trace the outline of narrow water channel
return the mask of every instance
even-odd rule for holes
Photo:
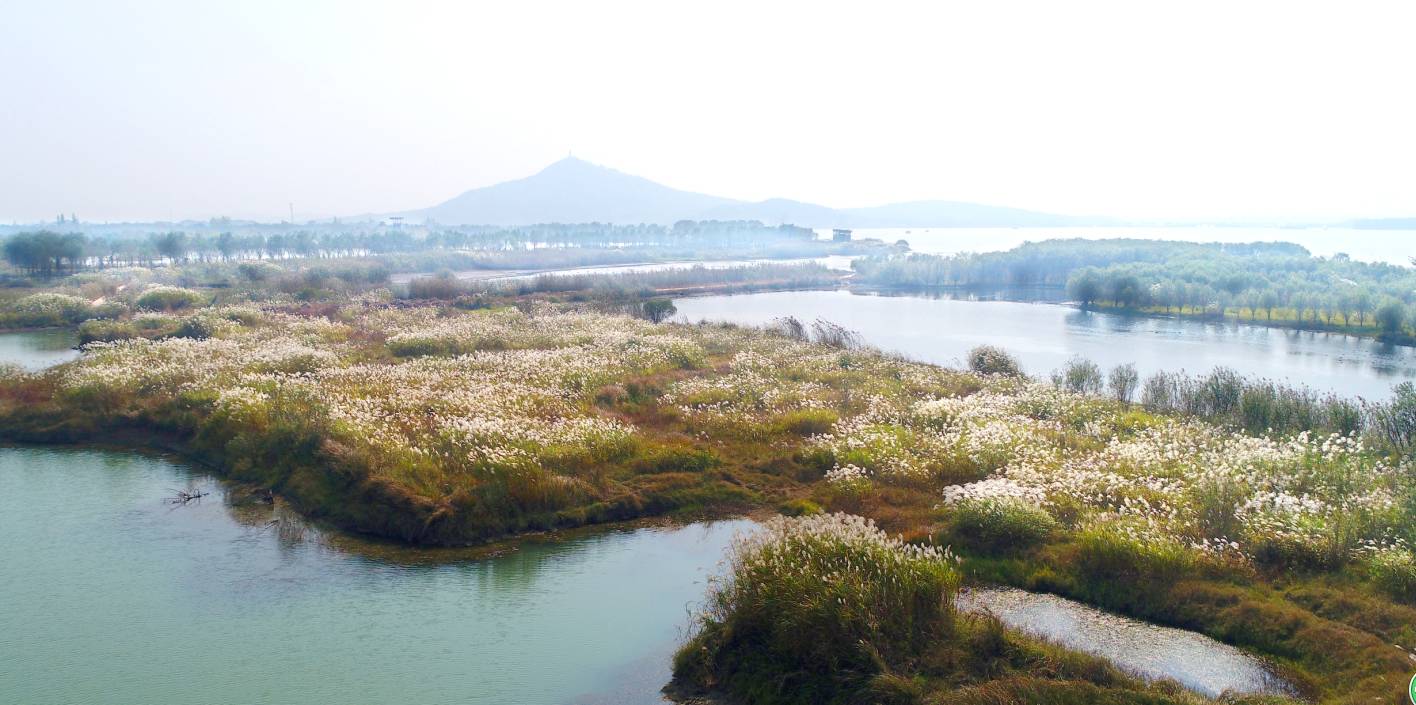
[[[1223,694],[1257,694],[1296,695],[1293,689],[1262,661],[1236,648],[1194,632],[1160,626],[1116,615],[1050,594],[1039,594],[1011,588],[975,588],[960,593],[957,603],[961,610],[978,612],[989,611],[1006,625],[1077,650],[1105,658],[1126,671],[1148,680],[1169,679],[1206,696],[1217,697]]]

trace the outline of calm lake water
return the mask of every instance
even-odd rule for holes
[[[1392,384],[1416,377],[1416,348],[1390,345],[1344,335],[1290,331],[1253,326],[1083,311],[1062,305],[992,301],[971,301],[913,295],[891,296],[842,290],[763,293],[680,298],[674,300],[680,320],[719,320],[758,325],[789,314],[809,323],[820,317],[859,332],[867,343],[923,361],[959,366],[968,350],[980,344],[998,345],[1016,355],[1030,374],[1044,376],[1078,354],[1107,367],[1134,362],[1143,376],[1159,370],[1201,373],[1223,365],[1247,375],[1305,384],[1317,390],[1373,399],[1389,397]]]
[[[65,329],[53,329],[27,332],[0,333],[0,363],[16,364],[28,371],[34,371],[76,358],[80,354],[72,348],[79,342],[73,331]]]
[[[144,703],[278,704],[495,703],[565,705],[658,703],[679,633],[734,532],[751,526],[744,521],[604,532],[556,542],[529,542],[501,557],[473,559],[463,554],[375,545],[298,530],[299,522],[267,525],[290,512],[260,503],[232,507],[221,484],[162,458],[101,451],[0,448],[0,621],[0,703],[49,704]],[[190,486],[212,493],[198,502],[172,506],[165,499]]]

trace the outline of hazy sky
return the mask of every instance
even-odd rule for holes
[[[746,199],[782,196],[842,207],[931,198],[1138,217],[1416,215],[1416,2],[929,3],[607,2],[72,2],[6,1],[0,16],[0,221],[47,219],[70,211],[87,220],[236,216],[281,219],[293,200],[297,219],[428,206],[471,188],[526,175],[568,153],[681,188]]]

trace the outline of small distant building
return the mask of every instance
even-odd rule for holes
[[[852,231],[849,229],[844,229],[838,228],[832,230],[832,240],[835,242],[850,242],[852,239]]]

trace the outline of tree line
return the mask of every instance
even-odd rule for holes
[[[1411,319],[1412,304],[1416,302],[1416,270],[1405,266],[1354,261],[1345,255],[1317,258],[1299,245],[1289,243],[1196,243],[1126,239],[1106,240],[1067,239],[1025,244],[1005,252],[944,257],[917,254],[856,261],[857,280],[880,285],[909,286],[1064,286],[1067,296],[1087,308],[1103,307],[1190,316],[1238,319],[1312,329],[1357,329],[1405,338],[1416,325]]]
[[[30,274],[49,275],[75,270],[83,260],[86,252],[87,238],[79,233],[63,234],[47,230],[6,239],[3,246],[4,258],[16,267]]]
[[[552,248],[692,245],[716,246],[750,243],[814,240],[814,231],[789,225],[767,226],[757,221],[681,221],[673,225],[551,224],[514,228],[460,227],[429,231],[393,227],[382,229],[310,229],[306,230],[168,231],[139,234],[38,231],[16,233],[4,239],[3,255],[11,265],[31,275],[49,276],[84,268],[106,268],[120,266],[152,266],[165,263],[348,257],[444,250],[518,250]]]

